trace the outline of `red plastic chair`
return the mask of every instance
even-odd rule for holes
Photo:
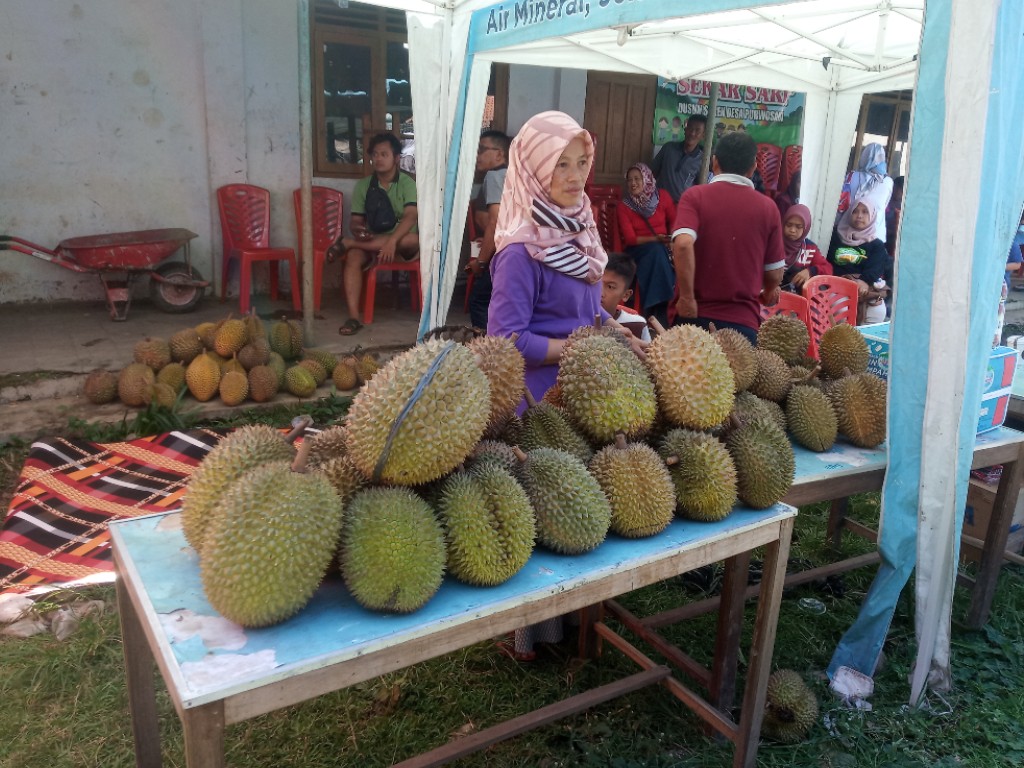
[[[602,244],[607,251],[622,251],[621,233],[619,229],[617,207],[619,203],[616,199],[605,197],[592,201],[592,210],[594,218]]]
[[[858,286],[853,280],[831,275],[820,275],[808,279],[803,286],[803,296],[807,300],[809,321],[808,326],[811,332],[811,339],[816,349],[824,332],[834,325],[845,322],[851,325],[857,325],[858,295]]]
[[[620,201],[622,197],[622,189],[621,185],[605,185],[591,184],[586,187],[585,192],[591,201],[592,205],[600,200],[605,200]]]
[[[757,145],[756,168],[760,173],[766,192],[774,192],[778,190],[782,166],[782,149],[775,144],[761,143]]]
[[[807,299],[802,296],[786,291],[782,291],[777,305],[771,307],[761,306],[761,319],[764,320],[775,315],[782,314],[794,315],[808,327],[810,339],[806,355],[817,358],[817,345],[810,323],[809,304]]]
[[[322,186],[312,186],[312,210],[314,273],[314,310],[319,311],[321,306],[322,278],[327,251],[342,233],[343,223],[343,192]],[[293,191],[293,199],[300,254],[302,250],[301,190],[297,189]]]
[[[250,306],[251,278],[252,262],[257,261],[288,261],[290,270],[292,303],[295,311],[302,311],[297,264],[293,248],[269,248],[270,208],[270,195],[267,189],[247,184],[230,184],[217,189],[217,195],[223,242],[221,301],[225,300],[230,261],[236,259],[240,261],[239,296],[241,314],[247,314]],[[271,299],[278,300],[278,271],[275,263],[269,267]]]
[[[363,323],[367,325],[373,322],[378,272],[389,272],[397,278],[397,274],[403,272],[408,273],[410,296],[413,310],[419,311],[421,304],[420,269],[420,261],[418,256],[408,262],[398,258],[389,263],[374,263],[364,274],[363,297]]]
[[[802,166],[802,145],[789,145],[782,151],[781,174],[778,187],[780,191],[787,191],[790,183],[794,175],[800,171]]]

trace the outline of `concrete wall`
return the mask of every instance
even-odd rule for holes
[[[278,0],[78,0],[51,0],[45,3],[4,3],[0,45],[0,233],[28,239],[48,248],[69,237],[153,228],[184,227],[199,234],[192,242],[192,262],[209,279],[220,281],[221,244],[214,190],[227,182],[246,181],[272,190],[272,245],[297,246],[291,194],[299,184],[298,33],[296,5]],[[0,250],[0,303],[64,300],[103,300],[99,278],[77,273],[17,252]],[[582,121],[587,73],[514,65],[510,77],[509,127],[515,132],[531,114],[555,107]],[[319,179],[315,182],[351,194],[355,180]],[[340,284],[340,264],[328,265],[325,281],[329,287]],[[144,295],[146,280],[141,280],[134,294]]]

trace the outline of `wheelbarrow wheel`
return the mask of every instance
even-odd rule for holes
[[[150,279],[150,294],[155,305],[166,313],[183,313],[192,311],[204,295],[205,288],[194,285],[195,281],[203,281],[202,275],[194,268],[182,262],[168,262],[154,269],[164,280]]]

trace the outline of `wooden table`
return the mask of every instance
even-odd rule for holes
[[[203,595],[196,556],[182,537],[178,512],[113,522],[111,532],[137,765],[146,768],[162,765],[153,671],[154,659],[183,725],[188,768],[221,768],[224,764],[224,729],[228,725],[316,697],[570,611],[581,611],[581,648],[593,654],[603,641],[625,652],[643,671],[453,742],[401,763],[405,768],[440,765],[517,734],[653,683],[662,685],[735,746],[734,766],[754,766],[795,509],[781,503],[765,511],[738,509],[720,523],[704,524],[677,520],[656,537],[628,540],[613,536],[592,552],[572,558],[537,549],[523,570],[507,583],[493,588],[468,587],[447,577],[438,594],[421,610],[401,617],[367,612],[354,603],[340,581],[327,581],[304,610],[283,625],[257,630],[243,630],[218,616]],[[727,574],[714,658],[710,671],[662,640],[610,598],[721,560],[725,560]],[[735,683],[747,566],[751,549],[765,547],[765,563],[739,721],[729,716]],[[654,662],[602,620],[607,609],[708,691],[704,699],[673,676],[671,667]]]
[[[794,483],[782,501],[797,507],[823,501],[832,501],[827,528],[828,539],[837,551],[842,530],[847,530],[877,543],[877,532],[846,516],[848,498],[851,494],[882,490],[887,461],[885,445],[872,449],[861,449],[839,440],[828,452],[816,453],[794,444],[796,463]],[[1012,520],[1024,473],[1024,433],[1004,427],[977,436],[971,469],[1001,464],[1003,468],[976,578],[959,573],[957,581],[971,588],[971,598],[966,620],[968,627],[980,629],[988,620]],[[786,575],[785,586],[790,587],[823,579],[830,575],[878,563],[881,559],[876,551]],[[718,598],[713,597],[644,619],[644,624],[652,628],[681,621],[717,608]],[[747,590],[748,597],[753,597],[753,590]]]

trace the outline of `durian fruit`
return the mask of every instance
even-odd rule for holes
[[[186,370],[185,380],[189,390],[196,399],[202,402],[208,401],[218,392],[221,375],[220,366],[208,355],[204,354],[198,356],[191,362]]]
[[[613,326],[605,326],[600,315],[596,315],[592,324],[580,326],[573,330],[565,340],[563,347],[563,351],[571,348],[577,341],[597,336],[611,339],[626,349],[631,351],[631,346],[627,336],[623,331]]]
[[[597,452],[588,466],[610,503],[612,512],[610,530],[624,537],[637,538],[655,535],[665,529],[672,520],[676,504],[673,482],[663,461],[651,447],[644,443],[627,443],[625,434],[621,432],[616,435],[616,442]]]
[[[250,469],[235,481],[220,498],[220,512],[206,531],[200,562],[200,573],[206,595],[211,605],[224,617],[246,627],[264,627],[289,619],[309,602],[330,566],[337,548],[343,517],[343,504],[329,481],[320,474],[295,471],[287,460],[262,464]]]
[[[556,552],[567,554],[580,554],[594,549],[604,541],[610,526],[612,513],[610,503],[596,480],[580,460],[564,451],[548,448],[539,448],[527,453],[515,448],[521,465],[517,471],[517,477],[527,494],[537,519],[537,539],[540,544]]]
[[[737,394],[734,407],[726,424],[725,432],[748,423],[757,416],[764,416],[775,422],[780,429],[785,432],[787,428],[785,414],[777,403],[758,397],[749,391]]]
[[[216,331],[220,323],[208,322],[204,322],[197,325],[194,329],[201,342],[205,350],[212,350],[213,348]]]
[[[791,389],[786,402],[786,419],[789,431],[797,443],[813,451],[820,452],[829,450],[834,443],[838,432],[838,422],[830,401],[819,388],[807,385],[798,385]]]
[[[713,331],[712,335],[715,340],[722,348],[728,360],[733,373],[736,392],[741,392],[747,389],[753,381],[757,370],[756,361],[753,355],[753,346],[744,335],[732,328],[724,328]]]
[[[231,358],[225,358],[213,350],[208,350],[204,355],[217,364],[218,368],[223,372],[224,367]]]
[[[303,335],[302,326],[298,322],[281,319],[272,325],[268,339],[272,351],[277,352],[286,361],[296,359],[301,353],[303,342]]]
[[[588,436],[601,444],[613,441],[617,432],[621,431],[631,438],[644,435],[653,424],[657,408],[657,398],[654,386],[646,370],[634,353],[625,345],[607,336],[594,335],[579,338],[571,345],[567,345],[560,356],[557,381],[561,388],[566,410],[572,420]]]
[[[247,344],[242,347],[237,354],[237,359],[246,371],[258,366],[267,364],[270,359],[270,349],[269,344],[265,338],[255,338],[250,340]]]
[[[381,367],[379,359],[373,353],[365,353],[357,358],[356,365],[356,370],[360,384],[365,384],[374,376]]]
[[[172,361],[180,362],[186,365],[204,351],[203,343],[195,328],[187,328],[173,334],[169,340],[169,345]]]
[[[355,396],[348,412],[346,425],[349,431],[348,450],[357,466],[370,478],[377,481],[402,485],[418,485],[434,480],[451,471],[465,459],[481,437],[490,413],[490,386],[485,375],[475,363],[473,353],[467,348],[454,342],[430,341],[419,344],[388,362]]]
[[[118,396],[118,375],[110,371],[97,369],[89,373],[84,383],[83,390],[86,397],[92,404],[103,404],[111,402]]]
[[[549,403],[559,408],[564,409],[564,401],[562,397],[562,387],[556,382],[545,393],[541,401]]]
[[[172,361],[171,352],[168,342],[164,339],[153,337],[147,337],[134,345],[133,352],[134,362],[144,364],[156,372]]]
[[[579,433],[561,409],[549,403],[534,401],[532,396],[527,390],[526,395],[529,406],[522,414],[520,434],[515,442],[526,452],[543,447],[559,449],[568,452],[585,464],[592,458],[593,450],[584,436]]]
[[[312,374],[317,386],[319,386],[326,381],[328,374],[323,365],[314,358],[307,358],[300,361],[297,365],[306,369]]]
[[[315,393],[317,386],[314,375],[306,368],[299,365],[294,365],[287,369],[285,373],[285,382],[284,387],[290,394],[302,398],[310,397]]]
[[[502,441],[485,439],[480,441],[473,450],[467,460],[467,468],[473,468],[486,465],[494,465],[506,470],[511,474],[515,474],[519,464],[518,459],[512,446]]]
[[[706,522],[718,521],[730,514],[737,500],[737,474],[734,460],[723,443],[709,434],[685,429],[674,429],[667,432],[659,446],[659,454],[669,465],[669,474],[674,485],[676,505],[679,514],[688,519]]]
[[[806,354],[810,340],[810,335],[806,324],[794,315],[780,313],[763,320],[757,334],[757,347],[774,352],[778,355],[789,365],[797,364]]]
[[[783,669],[775,671],[769,678],[766,690],[765,711],[762,723],[762,734],[778,743],[791,744],[798,743],[804,739],[816,721],[819,713],[818,701],[814,694],[799,675],[795,671]]]
[[[150,367],[142,363],[135,362],[128,365],[121,371],[118,377],[118,396],[124,404],[135,407],[144,406],[150,402],[153,386],[155,382],[155,374]]]
[[[325,372],[326,376],[330,376],[333,372],[339,360],[331,353],[323,349],[311,348],[307,348],[302,350],[303,359],[312,359],[319,363]]]
[[[279,380],[276,372],[269,365],[261,365],[250,369],[248,373],[249,395],[256,402],[262,403],[272,400],[279,390]]]
[[[174,407],[177,402],[178,392],[172,388],[169,384],[158,381],[153,386],[151,397],[151,402],[161,407],[170,409]]]
[[[356,389],[359,385],[359,380],[355,365],[355,358],[349,356],[344,359],[339,361],[332,372],[332,380],[336,389],[340,391],[350,391]]]
[[[518,445],[521,441],[522,427],[523,427],[521,418],[516,415],[511,415],[497,436],[497,439],[510,445]]]
[[[707,331],[692,325],[678,325],[658,335],[647,349],[648,364],[653,372],[661,411],[672,425],[696,429],[707,429],[721,423],[732,409],[735,387],[735,382],[729,361],[721,347]]]
[[[221,367],[221,371],[222,377],[230,372],[235,372],[245,374],[248,370],[238,361],[237,356],[234,356],[229,359],[225,360]]]
[[[855,375],[866,371],[870,356],[865,338],[855,327],[845,323],[839,323],[826,330],[819,341],[818,348],[821,366],[826,376],[833,379],[841,378],[846,370]]]
[[[172,362],[160,369],[156,376],[156,382],[168,385],[176,395],[185,387],[185,378],[186,368],[179,362]]]
[[[276,373],[278,380],[278,386],[280,390],[284,385],[285,373],[287,369],[287,364],[280,354],[272,351],[269,360],[268,365]]]
[[[399,613],[409,613],[423,606],[439,589],[443,577],[446,555],[443,530],[429,505],[409,489],[376,487],[360,490],[349,503],[343,528],[340,561],[342,575],[349,590],[356,601],[369,610]]]
[[[347,505],[356,492],[365,486],[366,482],[365,478],[347,455],[331,457],[319,464],[312,470],[323,475],[332,485],[339,497],[343,506]]]
[[[478,365],[487,377],[491,388],[491,407],[486,434],[490,436],[496,435],[504,425],[509,416],[513,415],[522,399],[525,383],[525,362],[521,354],[509,338],[494,336],[482,336],[469,342],[467,346],[474,355]]]
[[[203,459],[189,478],[187,489],[182,501],[182,528],[186,539],[198,554],[203,555],[203,542],[207,527],[219,511],[221,497],[230,485],[250,469],[265,463],[279,461],[291,462],[295,457],[295,449],[277,429],[264,425],[253,425],[240,428],[224,437]]]
[[[329,460],[347,455],[348,430],[342,425],[333,425],[308,438],[310,444],[308,464],[312,467],[325,463]]]
[[[755,348],[754,354],[757,365],[757,372],[754,380],[749,388],[750,392],[764,399],[783,403],[792,385],[789,368],[781,357],[770,350]]]
[[[844,377],[832,383],[828,390],[828,397],[834,407],[837,419],[839,433],[855,445],[864,448],[872,448],[881,444],[886,438],[887,386],[886,382],[873,374],[865,372]]]
[[[256,340],[267,341],[267,332],[263,323],[257,315],[255,308],[251,308],[250,312],[246,315],[244,319],[247,337],[250,343]]]
[[[221,400],[225,405],[232,406],[239,405],[247,399],[249,394],[248,376],[245,372],[235,370],[231,370],[223,375],[219,384],[219,392]]]
[[[791,445],[786,435],[774,422],[762,417],[754,419],[749,423],[730,432],[725,443],[735,463],[738,482],[737,487],[739,498],[750,507],[761,509],[770,507],[782,499],[791,487],[795,471],[795,459]]]
[[[532,553],[536,532],[536,522],[533,509],[525,492],[509,472],[494,464],[478,465],[472,470],[453,473],[443,482],[438,503],[438,513],[445,532],[447,547],[447,565],[449,572],[461,581],[478,586],[493,586],[508,580],[524,566]]]
[[[215,333],[213,350],[225,358],[231,358],[249,341],[245,321],[238,319],[227,319]]]

